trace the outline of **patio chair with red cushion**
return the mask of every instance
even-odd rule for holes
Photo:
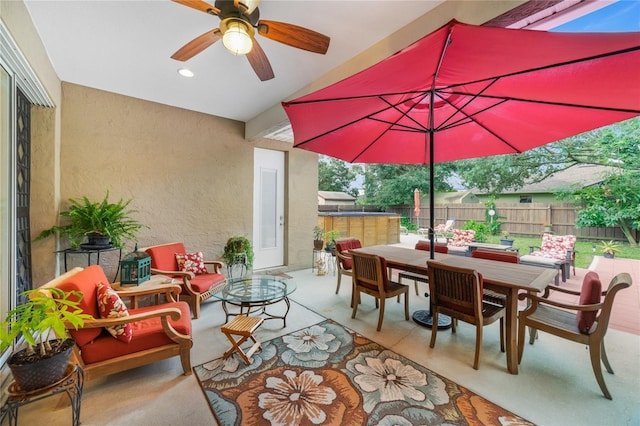
[[[631,286],[632,282],[631,276],[627,273],[620,273],[613,278],[606,291],[602,292],[602,285],[597,273],[590,271],[584,277],[581,292],[577,292],[553,286],[548,286],[543,296],[526,293],[519,295],[520,300],[527,298],[528,308],[519,313],[518,320],[518,363],[522,361],[525,337],[525,327],[530,327],[530,345],[534,344],[538,330],[587,346],[589,350],[592,367],[601,391],[607,399],[612,399],[611,395],[607,388],[602,374],[601,363],[605,366],[608,373],[613,374],[605,349],[604,338],[606,334],[615,296],[621,290]],[[579,297],[577,305],[555,301],[548,298],[551,290]]]
[[[336,255],[338,273],[337,278],[336,294],[338,294],[340,288],[342,275],[352,276],[352,267],[353,269],[351,254],[348,253],[349,250],[363,247],[362,246],[360,240],[353,238],[345,238],[343,239],[336,240],[336,247],[335,251]]]
[[[182,287],[181,297],[187,300],[190,304],[193,316],[196,320],[200,315],[200,303],[213,296],[216,291],[220,291],[226,282],[226,277],[220,272],[224,263],[217,261],[204,261],[202,252],[187,253],[183,243],[179,242],[165,244],[152,246],[143,249],[151,258],[151,273],[165,275],[181,281]]]

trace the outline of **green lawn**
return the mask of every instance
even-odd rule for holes
[[[575,247],[576,251],[576,267],[581,268],[587,268],[590,264],[594,255],[602,255],[598,248],[598,243],[596,243],[596,250],[594,254],[592,243],[591,241],[582,242],[578,240]],[[515,236],[511,236],[514,240],[514,247],[518,247],[521,255],[529,253],[529,246],[540,244],[542,238],[531,238]],[[619,252],[615,255],[621,258],[640,259],[640,247],[632,247],[627,243],[622,243]],[[500,236],[489,236],[486,241],[489,243],[499,244]]]

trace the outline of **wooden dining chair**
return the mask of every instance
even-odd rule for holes
[[[515,252],[501,251],[481,249],[477,249],[471,252],[471,257],[476,258],[519,264],[519,255]],[[506,296],[491,290],[484,290],[483,299],[487,302],[505,306],[506,302]]]
[[[515,252],[505,251],[501,251],[482,249],[476,249],[471,253],[471,257],[476,258],[514,263],[519,263],[519,255]]]
[[[351,255],[348,251],[352,249],[362,248],[360,240],[353,238],[342,239],[336,240],[336,247],[335,251],[337,267],[337,279],[336,294],[338,294],[340,288],[342,276],[344,275],[352,277],[352,264]]]
[[[628,273],[620,273],[613,278],[605,292],[601,292],[601,283],[597,274],[592,271],[586,274],[582,284],[581,293],[554,286],[548,286],[543,296],[526,293],[519,295],[519,299],[528,299],[530,305],[518,315],[518,363],[522,360],[525,336],[525,326],[530,328],[530,345],[534,343],[538,330],[572,341],[588,346],[593,370],[601,390],[607,399],[612,399],[611,395],[606,386],[602,373],[601,362],[605,365],[607,372],[614,374],[605,351],[604,337],[607,331],[610,316],[615,296],[620,290],[630,287],[632,280]],[[559,302],[547,299],[551,290],[580,297],[577,305]]]
[[[452,319],[452,332],[456,333],[456,320],[461,320],[476,326],[476,342],[473,368],[478,369],[479,358],[482,344],[483,327],[500,319],[500,343],[501,351],[504,352],[504,323],[505,307],[483,301],[483,283],[481,274],[474,270],[447,265],[436,261],[428,260],[428,266],[429,284],[431,296],[431,312],[433,319],[433,324],[437,324],[439,314],[449,315]],[[430,347],[434,348],[437,332],[437,327],[433,327],[431,336]]]
[[[352,318],[355,318],[358,306],[360,302],[360,294],[363,293],[373,296],[376,300],[376,308],[379,303],[379,317],[376,331],[380,331],[384,316],[385,304],[385,299],[399,296],[404,294],[405,308],[405,319],[409,321],[409,287],[405,285],[389,280],[388,278],[386,262],[384,258],[379,256],[351,252],[353,267],[353,281]]]
[[[403,279],[413,280],[415,288],[416,295],[419,295],[418,282],[428,284],[428,276],[426,275],[410,272],[403,271],[398,273],[398,282],[401,283]],[[430,241],[420,240],[415,244],[415,249],[418,250],[430,251]],[[448,254],[448,247],[444,244],[435,244],[434,248],[434,252]]]

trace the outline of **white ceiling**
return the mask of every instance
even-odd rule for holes
[[[435,7],[440,1],[411,1],[389,0],[384,1],[292,0],[263,0],[259,7],[261,19],[286,22],[309,28],[332,37],[327,55],[318,55],[277,43],[260,36],[256,36],[270,61],[275,74],[274,79],[262,83],[255,75],[246,58],[233,56],[218,42],[184,64],[169,58],[175,51],[194,38],[218,26],[219,18],[167,0],[96,1],[24,0],[59,78],[63,81],[236,120],[247,121],[280,102],[326,73]],[[185,66],[196,74],[193,78],[182,78],[176,71]]]

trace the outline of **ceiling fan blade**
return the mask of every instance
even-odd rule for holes
[[[214,15],[218,15],[221,10],[212,5],[204,1],[200,0],[171,0],[175,2],[200,11]]]
[[[221,38],[221,31],[217,28],[201,35],[189,42],[173,54],[170,58],[180,61],[185,61],[191,58],[213,44]]]
[[[274,78],[274,73],[269,62],[267,57],[263,50],[255,38],[253,40],[253,45],[252,49],[246,56],[253,69],[261,81],[266,81]]]
[[[267,38],[297,48],[320,54],[325,54],[328,49],[330,41],[329,37],[309,29],[292,24],[274,21],[260,20],[257,25],[258,33]]]

